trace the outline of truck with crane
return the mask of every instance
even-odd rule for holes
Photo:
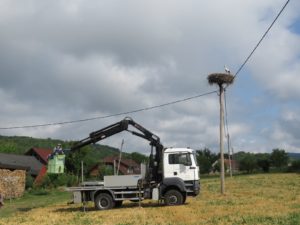
[[[125,119],[94,132],[90,133],[88,137],[74,144],[71,148],[71,152],[76,151],[82,147],[102,140],[123,131],[127,131],[134,135],[142,138],[148,140],[151,147],[151,151],[148,165],[141,168],[141,174],[135,175],[104,176],[104,181],[92,181],[82,182],[80,186],[67,188],[67,190],[73,193],[73,203],[83,203],[89,201],[93,201],[97,210],[104,210],[122,206],[123,200],[137,201],[141,201],[145,199],[150,199],[159,201],[163,201],[167,205],[177,205],[184,204],[188,196],[197,196],[200,191],[199,169],[196,158],[195,151],[189,148],[165,148],[160,141],[160,138],[127,116]],[[135,130],[129,130],[131,125]]]

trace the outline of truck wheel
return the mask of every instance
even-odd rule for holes
[[[99,210],[104,210],[113,208],[115,205],[115,203],[112,198],[111,195],[110,195],[106,193],[100,193],[95,199],[94,204],[95,202],[95,207]]]
[[[184,201],[182,193],[177,190],[173,190],[175,189],[171,190],[170,190],[166,192],[164,196],[164,200],[166,205],[178,205],[183,204],[183,199]]]

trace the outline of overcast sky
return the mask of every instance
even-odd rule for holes
[[[175,0],[124,0],[120,1],[108,0],[63,0],[59,1],[45,0],[0,0],[0,115],[1,127],[31,125],[67,121],[119,113],[160,104],[216,90],[218,87],[208,86],[207,77],[212,72],[223,72],[225,63],[234,74],[266,30],[286,1],[282,0],[215,0],[207,1],[187,0],[183,1]],[[226,90],[229,129],[234,151],[271,152],[273,148],[282,148],[290,152],[300,152],[300,7],[300,1],[292,0],[250,60],[236,78],[235,83]],[[200,148],[207,147],[218,153],[219,133],[219,113],[218,96],[217,93],[157,109],[127,115],[158,135],[165,146]],[[122,119],[125,115],[87,122],[26,129],[0,130],[0,135],[20,135],[45,138],[57,138],[67,140],[77,140],[87,137],[89,133]],[[121,139],[125,139],[124,151],[148,152],[149,146],[144,140],[122,133],[102,142],[116,147],[120,147]]]

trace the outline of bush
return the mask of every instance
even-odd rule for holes
[[[293,161],[289,169],[290,172],[300,172],[300,160],[295,160],[297,161]]]
[[[246,153],[243,158],[239,161],[240,166],[240,170],[242,171],[246,171],[248,173],[252,173],[257,166],[257,162],[256,158],[253,154],[249,153]]]
[[[32,188],[34,183],[34,179],[30,174],[26,174],[25,187],[27,189]]]
[[[72,186],[77,184],[78,180],[76,176],[69,174],[47,174],[43,179],[43,180],[40,186],[44,188],[53,188],[63,186]]]

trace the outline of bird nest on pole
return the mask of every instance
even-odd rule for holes
[[[224,84],[228,84],[228,85],[233,83],[234,79],[234,76],[232,74],[226,73],[212,73],[214,74],[210,74],[207,79],[208,79],[208,81],[210,85],[217,84],[220,86],[222,86]]]

